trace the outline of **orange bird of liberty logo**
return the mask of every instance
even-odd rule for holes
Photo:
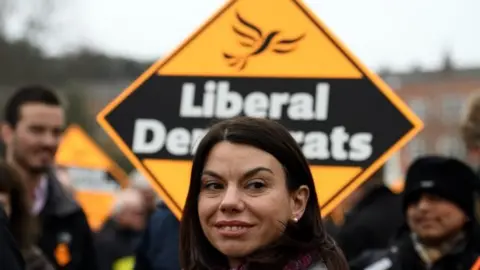
[[[245,19],[237,12],[236,17],[241,26],[246,29],[244,30],[235,25],[231,27],[235,33],[239,38],[239,44],[244,47],[251,49],[249,53],[242,55],[236,55],[228,53],[223,53],[223,56],[226,60],[229,66],[238,68],[238,70],[243,70],[247,65],[250,58],[261,54],[262,53],[269,51],[279,54],[286,54],[296,49],[296,44],[306,36],[303,34],[294,38],[281,38],[281,31],[275,30],[265,34],[261,29]]]

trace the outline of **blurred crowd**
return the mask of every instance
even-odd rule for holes
[[[0,163],[0,226],[0,259],[1,269],[51,270],[56,269],[83,270],[120,270],[125,269],[148,270],[209,269],[311,269],[418,270],[422,269],[443,270],[480,269],[480,178],[480,95],[473,95],[461,121],[461,131],[469,156],[466,160],[438,155],[423,155],[412,161],[405,174],[403,190],[398,192],[387,187],[381,173],[373,175],[327,218],[321,219],[312,177],[305,159],[291,137],[276,123],[259,119],[239,119],[227,120],[213,127],[201,142],[193,163],[190,189],[181,222],[177,219],[146,182],[135,182],[118,192],[111,212],[99,230],[92,231],[85,212],[75,198],[75,187],[70,184],[67,169],[54,165],[54,158],[65,124],[65,114],[60,100],[52,90],[39,85],[31,85],[17,90],[6,103],[1,133],[6,149],[4,158]],[[254,164],[266,164],[244,174],[242,179],[252,176],[246,188],[226,188],[224,179],[235,176],[239,169]],[[21,269],[6,260],[8,256],[20,258]],[[285,191],[275,184],[280,174],[284,174]],[[279,220],[284,229],[278,235],[274,229]],[[10,246],[18,246],[18,253],[7,254]],[[227,218],[237,216],[248,220],[233,222]],[[238,142],[252,146],[239,149]],[[248,258],[240,263],[238,258]]]

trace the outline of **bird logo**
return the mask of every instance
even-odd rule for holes
[[[280,38],[281,31],[275,30],[269,32],[268,34],[263,32],[261,29],[245,19],[236,11],[236,17],[242,26],[250,31],[243,30],[234,25],[232,28],[235,33],[239,38],[239,44],[244,47],[249,49],[249,53],[242,55],[236,55],[229,53],[223,53],[223,56],[226,60],[229,66],[238,68],[238,70],[243,70],[247,65],[249,59],[267,51],[271,51],[278,54],[286,54],[296,49],[298,42],[302,40],[305,36],[304,34],[294,38]]]

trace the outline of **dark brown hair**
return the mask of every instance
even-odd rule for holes
[[[10,228],[12,234],[18,243],[21,249],[28,248],[34,243],[36,231],[34,231],[34,222],[30,210],[26,189],[20,175],[15,169],[3,161],[0,161],[0,192],[9,194],[11,207]]]
[[[463,141],[465,146],[468,150],[472,150],[480,148],[480,90],[477,90],[470,96],[467,103],[463,109],[464,111],[461,119],[460,120],[460,130]]]
[[[227,141],[232,143],[249,145],[255,147],[271,154],[283,165],[287,176],[287,186],[289,191],[296,191],[300,186],[305,185],[310,189],[310,194],[304,214],[298,222],[285,224],[285,231],[278,240],[248,256],[245,260],[248,269],[280,269],[289,261],[305,253],[312,253],[317,255],[317,259],[324,261],[329,270],[348,270],[348,265],[341,251],[330,237],[326,233],[321,219],[321,215],[313,179],[308,163],[296,142],[285,127],[274,121],[263,119],[244,117],[238,117],[217,123],[212,127],[199,144],[194,157],[188,194],[181,221],[180,238],[180,261],[184,270],[229,269],[227,258],[212,246],[206,237],[201,227],[198,214],[198,198],[201,187],[201,176],[208,154],[217,143]]]
[[[5,110],[4,115],[6,123],[10,125],[13,128],[15,128],[21,117],[20,112],[21,107],[26,104],[31,103],[37,103],[55,106],[61,106],[60,98],[56,94],[53,90],[41,85],[28,85],[18,89],[8,100],[5,106]]]

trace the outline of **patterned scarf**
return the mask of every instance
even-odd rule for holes
[[[290,261],[287,265],[283,267],[283,270],[306,270],[315,263],[318,261],[316,261],[318,257],[319,256],[314,256],[315,253],[311,253],[303,255],[302,255],[297,258],[297,259]],[[237,268],[233,268],[229,270],[247,270],[246,266],[242,265]]]
[[[462,248],[465,243],[465,234],[461,233],[437,247],[428,247],[422,244],[419,240],[416,234],[412,233],[410,236],[412,240],[415,249],[417,253],[423,262],[429,267],[430,267],[437,261],[446,254],[447,254],[458,248]]]

